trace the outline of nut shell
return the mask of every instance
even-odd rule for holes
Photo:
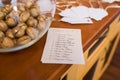
[[[20,37],[17,41],[17,45],[22,45],[26,44],[31,41],[31,38],[28,36],[24,36]]]
[[[8,18],[6,21],[7,25],[10,27],[16,26],[17,25],[17,21],[13,18]]]
[[[15,38],[14,34],[12,29],[8,29],[6,32],[6,36],[10,38]]]
[[[6,23],[2,20],[0,20],[0,30],[4,32],[8,29],[8,27]]]
[[[1,30],[0,32],[0,38],[3,38],[5,36],[3,32]]]
[[[37,29],[32,27],[28,27],[26,31],[27,35],[28,35],[32,38],[30,39],[35,39],[38,35],[39,34],[39,30],[37,30]]]
[[[2,42],[1,43],[1,47],[4,48],[9,48],[14,47],[14,43],[12,39],[7,37],[4,37]]]
[[[27,25],[32,27],[36,27],[37,25],[37,20],[32,17],[30,17],[27,21]]]
[[[37,18],[37,20],[41,21],[45,21],[45,18],[41,15],[40,14]]]
[[[30,16],[30,13],[27,11],[25,11],[21,13],[20,17],[20,21],[23,22],[27,21]]]
[[[25,31],[21,29],[15,34],[16,37],[20,37],[24,35],[25,33]]]
[[[5,35],[1,30],[0,33],[0,45],[2,41],[5,36]]]
[[[39,14],[39,10],[36,8],[32,8],[30,9],[30,13],[33,17],[37,17]]]
[[[13,32],[15,36],[16,37],[20,37],[24,35],[25,34],[25,30],[24,30],[19,26],[15,26],[17,27],[13,28]]]
[[[39,21],[38,25],[37,26],[38,29],[41,30],[45,27],[45,22],[43,21]]]
[[[33,2],[32,0],[28,0],[25,4],[25,5],[26,8],[30,8],[32,6]]]
[[[24,6],[23,5],[19,5],[18,8],[19,10],[23,12],[24,11],[26,10]]]
[[[10,13],[12,10],[12,6],[10,5],[5,5],[5,7],[4,7],[7,13]]]
[[[18,25],[22,30],[26,30],[27,26],[25,23],[19,23]]]
[[[4,13],[0,11],[0,19],[4,19],[5,15]]]

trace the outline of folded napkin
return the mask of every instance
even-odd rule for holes
[[[60,12],[59,15],[63,17],[61,20],[62,21],[67,22],[73,24],[92,24],[93,23],[91,19],[91,18],[97,20],[97,21],[101,20],[106,16],[109,14],[103,9],[97,8],[89,8],[85,6],[79,6],[77,7],[72,7],[68,9],[66,9]]]

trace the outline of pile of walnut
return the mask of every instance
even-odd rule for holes
[[[11,5],[7,5],[1,8],[0,9],[0,48],[9,48],[17,46],[26,44],[31,41],[35,39],[39,34],[42,29],[44,28],[45,24],[45,20],[43,16],[40,11],[39,7],[38,6],[36,3],[28,2],[26,3],[24,4],[26,5],[20,4],[16,6]]]

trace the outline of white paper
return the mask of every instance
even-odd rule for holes
[[[107,11],[103,9],[99,8],[89,8],[89,12],[90,18],[92,18],[98,21],[101,20],[108,15]]]
[[[71,11],[75,12],[74,13],[77,17],[78,18],[88,18],[89,17],[89,13],[88,12],[89,8],[85,6],[80,6],[76,7],[72,7],[71,10]]]
[[[92,24],[93,23],[91,19],[89,18],[82,18],[84,19],[80,18],[75,18],[67,17],[63,17],[61,20],[61,21],[66,22],[73,24]]]
[[[93,23],[91,19],[90,20],[89,15],[88,11],[89,11],[87,7],[83,6],[79,6],[77,7],[73,7],[69,9],[65,9],[65,10],[59,13],[59,15],[63,17],[61,20],[61,21],[66,22],[73,24],[92,24]]]
[[[60,16],[67,17],[71,17],[69,18],[73,17],[71,18],[77,18],[79,16],[75,15],[75,13],[70,9],[66,9],[59,13]]]
[[[68,9],[66,9],[60,12],[59,15],[62,16],[61,22],[62,21],[67,22],[73,24],[92,24],[93,23],[91,19],[91,18],[96,20],[97,21],[101,20],[108,15],[108,12],[106,10],[99,8],[89,8],[85,6],[80,6],[76,7],[72,7]]]
[[[83,64],[85,63],[84,58],[82,47],[81,34],[81,30],[79,29],[73,29],[57,28],[50,28],[48,32],[47,38],[43,53],[41,60],[44,63],[48,63],[63,64]]]
[[[103,0],[101,1],[111,3],[116,2],[114,1],[120,2],[120,0]]]

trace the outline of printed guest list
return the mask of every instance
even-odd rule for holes
[[[81,30],[79,29],[74,29],[58,28],[50,28],[48,31],[46,43],[44,49],[43,54],[41,59],[42,63],[49,63],[64,64],[82,64],[86,63],[84,61],[84,57],[82,47],[81,34]]]

